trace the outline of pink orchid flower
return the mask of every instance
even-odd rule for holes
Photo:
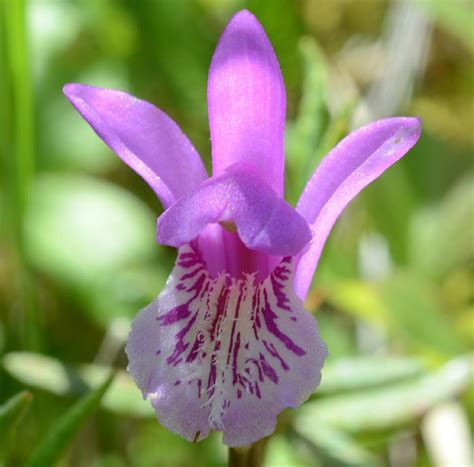
[[[128,370],[147,399],[153,404],[159,420],[165,427],[191,441],[204,439],[211,430],[223,431],[223,442],[232,447],[248,445],[273,432],[277,414],[288,407],[296,407],[306,400],[319,384],[321,369],[327,353],[314,318],[303,306],[322,248],[333,225],[344,208],[360,191],[412,148],[420,136],[420,121],[415,118],[391,118],[372,123],[350,134],[326,156],[310,179],[295,209],[284,201],[284,162],[285,88],[277,59],[262,26],[251,13],[242,10],[233,17],[221,37],[211,63],[208,84],[208,97],[213,173],[209,178],[200,158],[190,142],[170,118],[151,104],[119,91],[76,84],[65,85],[64,93],[97,134],[115,151],[120,158],[147,181],[166,209],[157,222],[157,242],[178,248],[177,260],[164,289],[155,301],[139,313],[133,323],[126,350],[129,360]]]

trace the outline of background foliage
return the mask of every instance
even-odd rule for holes
[[[214,466],[225,464],[226,452],[217,433],[195,446],[162,429],[123,369],[127,366],[123,348],[133,314],[157,296],[173,263],[175,251],[154,244],[154,222],[161,209],[151,190],[101,143],[62,96],[62,85],[72,81],[124,90],[155,103],[177,121],[209,164],[209,139],[205,98],[207,71],[215,44],[232,13],[246,6],[262,21],[279,58],[288,92],[287,193],[292,203],[324,153],[352,128],[374,118],[399,114],[422,116],[425,128],[420,142],[410,154],[358,197],[337,223],[321,261],[306,307],[316,315],[330,352],[321,387],[301,409],[282,413],[276,434],[267,444],[266,465],[292,466],[463,466],[469,464],[474,404],[472,388],[474,328],[472,310],[473,211],[474,207],[472,154],[474,130],[472,55],[474,48],[472,3],[467,0],[360,1],[296,0],[2,0],[0,12],[0,112],[1,158],[0,185],[0,418],[0,465],[48,465],[56,460],[65,466]],[[117,370],[108,390],[110,366]]]

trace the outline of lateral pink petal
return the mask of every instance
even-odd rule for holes
[[[190,142],[173,120],[160,110],[148,102],[138,99],[123,92],[78,84],[67,84],[62,91],[87,122],[111,149],[128,165],[144,179],[156,193],[165,208],[190,191],[207,177],[206,171],[198,154]]]
[[[223,173],[206,180],[187,196],[183,197],[160,216],[157,223],[157,239],[159,243],[178,247],[194,239],[208,224],[229,221],[234,222],[240,239],[249,249],[276,256],[292,256],[298,253],[309,241],[311,237],[309,226],[300,214],[263,182],[254,167],[247,163],[241,162],[229,168]]]
[[[302,298],[306,296],[323,247],[331,229],[344,208],[358,193],[410,150],[418,140],[421,132],[421,123],[419,119],[406,117],[395,117],[374,122],[351,133],[345,138],[323,159],[303,191],[296,208],[312,227],[313,240],[300,258],[294,282],[297,295]]]
[[[243,10],[236,14],[228,24],[219,41],[211,63],[208,84],[208,97],[209,115],[212,149],[213,174],[219,174],[227,167],[239,161],[251,161],[257,165],[261,178],[279,194],[283,195],[284,159],[284,133],[286,98],[284,85],[278,61],[262,26],[250,12]]]

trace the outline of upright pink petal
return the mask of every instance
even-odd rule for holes
[[[382,120],[372,123],[353,132],[340,142],[323,160],[305,187],[296,208],[312,227],[313,239],[310,245],[300,258],[294,282],[296,294],[303,299],[308,290],[323,247],[330,231],[336,220],[345,207],[358,193],[410,150],[418,140],[421,132],[421,123],[418,118],[397,117]]]
[[[262,179],[281,196],[283,192],[284,162],[284,131],[286,99],[284,85],[279,65],[270,43],[262,27],[254,16],[245,10],[235,15],[226,28],[220,39],[213,57],[209,73],[208,90],[209,117],[212,146],[213,174],[219,174],[228,166],[240,161],[252,161],[258,166]]]
[[[119,91],[76,84],[66,84],[64,88],[64,94],[94,130],[115,153],[148,183],[160,199],[165,208],[187,193],[207,177],[202,161],[192,145],[176,124],[164,113],[149,103]]]

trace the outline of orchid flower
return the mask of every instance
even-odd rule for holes
[[[351,133],[326,156],[308,182],[294,210],[284,199],[284,134],[286,98],[283,80],[277,59],[263,28],[251,13],[244,10],[233,17],[219,40],[209,71],[208,100],[213,172],[209,178],[196,150],[174,122],[157,107],[122,92],[77,84],[66,84],[64,93],[93,129],[122,160],[146,180],[166,209],[157,222],[157,242],[177,248],[177,260],[164,289],[155,301],[139,313],[133,323],[126,349],[129,360],[129,371],[144,395],[153,404],[161,425],[191,441],[203,440],[211,430],[223,431],[223,442],[232,447],[247,445],[274,432],[277,414],[289,407],[296,407],[306,400],[319,384],[321,370],[327,351],[320,337],[316,321],[303,305],[324,244],[333,225],[345,206],[366,186],[404,155],[416,142],[420,134],[420,121],[415,118],[402,117],[380,120]]]

